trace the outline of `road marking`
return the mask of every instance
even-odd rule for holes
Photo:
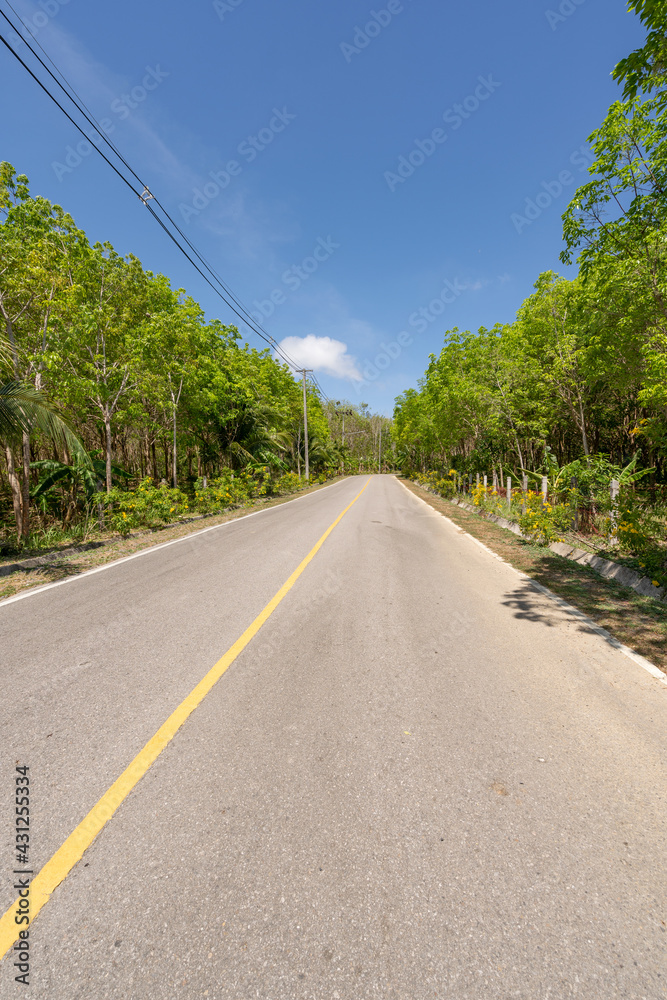
[[[566,612],[584,622],[599,636],[608,644],[641,667],[662,684],[667,686],[667,676],[654,664],[646,658],[618,640],[609,632],[587,615],[517,568],[496,553],[473,535],[463,529],[444,514],[433,507],[427,501],[413,493],[406,485],[398,480],[408,494],[426,506],[437,516],[442,518],[491,556],[507,566],[523,580],[556,603]]]
[[[24,591],[0,601],[0,607],[11,604],[57,587],[69,584],[132,560],[148,555],[157,551],[216,530],[236,524],[240,521],[272,511],[309,498],[341,484],[350,481],[351,477],[347,477],[342,480],[284,502],[273,507],[265,508],[222,523],[198,530],[185,535],[180,538],[150,546],[140,551],[86,571],[80,574]]]
[[[371,480],[369,478],[363,488],[334,521],[272,599],[240,637],[175,710],[114,783],[89,812],[32,881],[30,888],[30,920],[31,924],[56,888],[67,876],[124,800],[149,769],[180,728],[270,617],[304,571],[332,532],[366,489]],[[20,927],[14,921],[19,902],[18,898],[0,919],[0,956],[5,956],[19,938]]]

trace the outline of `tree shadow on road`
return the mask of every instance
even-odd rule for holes
[[[409,489],[460,527],[478,539],[516,568],[585,614],[619,641],[645,656],[663,669],[667,669],[667,606],[649,598],[643,597],[612,580],[604,579],[591,569],[532,544],[489,521],[407,483]],[[552,602],[553,610],[546,611],[543,597],[525,580],[507,595],[507,605],[513,609],[517,618],[538,621],[550,628],[567,621],[583,631],[592,631],[591,626],[569,614]]]
[[[529,583],[525,582],[514,590],[506,594],[502,605],[514,610],[514,618],[539,623],[551,628],[564,624],[575,624],[579,631],[589,634],[599,634],[591,624],[574,615],[565,608],[560,606]]]

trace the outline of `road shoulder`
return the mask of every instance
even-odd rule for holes
[[[294,501],[342,482],[349,477],[341,477],[324,484],[319,484],[294,494],[262,500],[221,514],[186,520],[148,532],[138,532],[125,538],[116,537],[105,541],[100,547],[87,549],[65,550],[61,553],[54,553],[55,558],[45,564],[21,569],[0,578],[0,602],[27,591],[35,591],[49,585],[123,559],[148,549],[154,548],[262,511]]]
[[[482,543],[495,554],[589,618],[630,650],[654,664],[667,676],[667,609],[649,598],[643,597],[579,564],[570,561],[544,548],[531,544],[505,529],[430,493],[408,480],[400,479],[405,488],[467,533]]]

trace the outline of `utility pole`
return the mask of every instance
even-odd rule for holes
[[[335,411],[337,414],[342,416],[342,437],[341,444],[343,448],[345,444],[345,416],[354,416],[354,410],[348,409],[345,410],[339,410]]]
[[[379,441],[378,464],[378,471],[380,474],[382,470],[381,467],[382,443],[382,424],[380,421],[379,430]]]
[[[305,458],[305,474],[306,482],[309,483],[309,453],[308,434],[307,411],[306,377],[307,374],[313,372],[313,370],[303,369],[297,371],[303,376],[303,399],[304,421],[304,436]]]

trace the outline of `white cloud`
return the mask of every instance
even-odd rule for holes
[[[362,377],[356,363],[356,359],[347,353],[347,344],[341,341],[335,340],[327,336],[321,337],[310,334],[303,338],[292,336],[284,338],[280,343],[280,347],[302,368],[308,368],[340,379],[360,380]]]

